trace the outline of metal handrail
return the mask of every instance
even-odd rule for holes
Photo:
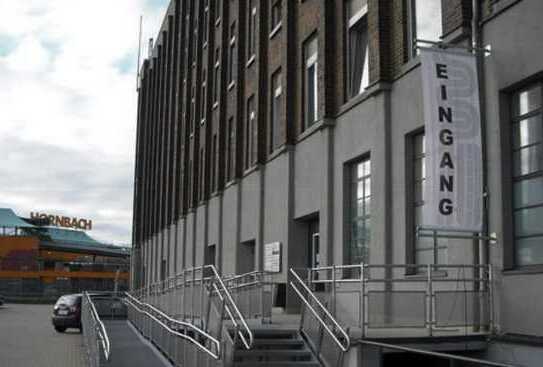
[[[170,289],[174,288],[179,285],[176,281],[181,278],[184,284],[208,281],[212,283],[211,291],[217,293],[220,297],[221,301],[225,302],[225,309],[231,322],[238,327],[237,332],[242,342],[244,347],[248,350],[252,348],[254,341],[254,336],[245,319],[235,302],[229,290],[226,286],[222,278],[214,265],[206,265],[187,269],[173,277],[151,284],[145,289],[149,289],[149,294],[163,293]],[[205,278],[204,274],[207,269],[213,274]],[[201,277],[193,277],[196,272],[201,272]],[[188,278],[184,275],[188,273],[194,275]]]
[[[404,346],[374,341],[367,340],[361,339],[363,340],[359,340],[354,344],[359,344],[372,346],[385,349],[399,350],[400,351],[417,354],[427,355],[440,358],[455,360],[464,362],[480,364],[487,366],[496,367],[520,367],[512,364],[497,362],[489,361],[476,358],[467,357],[459,355],[445,353]]]
[[[350,339],[347,333],[326,308],[322,304],[309,288],[294,270],[292,267],[289,271],[291,274],[304,289],[307,293],[316,303],[319,307],[321,312],[331,321],[334,326],[340,333],[345,342],[344,344],[338,339],[336,335],[313,307],[309,301],[292,281],[289,282],[291,287],[292,287],[299,297],[310,310],[315,318],[316,318],[343,352],[347,352],[350,346]]]
[[[98,327],[98,335],[103,348],[105,360],[108,361],[110,356],[110,341],[105,327],[99,316],[94,304],[89,294],[85,291],[83,294],[87,301],[90,306],[91,311],[91,315],[95,321]]]
[[[238,318],[244,330],[248,337],[248,342],[246,337],[238,327],[237,332],[241,339],[245,348],[248,350],[252,348],[254,341],[254,337],[253,333],[249,327],[244,317],[240,311],[232,297],[231,293],[225,285],[221,277],[218,273],[214,265],[206,265],[202,267],[202,271],[206,268],[210,269],[213,273],[215,279],[219,285],[222,290],[216,289],[219,295],[221,290],[230,304],[225,306],[232,307],[236,317]],[[237,323],[233,314],[229,311],[228,313],[231,320],[234,324],[238,324]]]
[[[130,294],[129,293],[125,293],[127,297],[123,301],[133,307],[139,312],[145,314],[161,325],[165,329],[170,333],[187,340],[196,345],[200,349],[215,359],[218,360],[220,356],[220,342],[215,338],[201,329],[192,324],[177,320],[172,318],[148,303],[141,302]],[[216,352],[214,353],[211,349],[206,347],[205,345],[193,338],[185,334],[179,332],[173,329],[169,326],[150,313],[137,306],[134,302],[143,307],[147,307],[151,309],[162,317],[168,320],[169,322],[189,328],[195,331],[200,335],[205,336],[215,347]]]

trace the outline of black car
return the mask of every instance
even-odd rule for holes
[[[61,296],[54,305],[52,319],[52,324],[57,332],[64,332],[68,328],[77,328],[82,330],[81,319],[81,314],[82,294],[72,294]]]
[[[2,296],[0,294],[0,305],[1,307],[4,303],[4,300]]]

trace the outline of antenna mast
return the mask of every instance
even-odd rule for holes
[[[143,16],[142,15],[140,16],[139,29],[138,49],[137,66],[137,72],[136,89],[139,90],[140,76],[140,68],[141,50],[142,34],[142,30]]]

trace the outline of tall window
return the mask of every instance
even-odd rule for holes
[[[245,169],[250,168],[256,161],[256,150],[257,136],[258,130],[256,126],[255,99],[254,95],[248,99],[247,106],[246,134],[245,165]]]
[[[204,8],[203,27],[203,45],[207,44],[208,40],[209,17],[209,0],[205,0],[204,3]]]
[[[347,82],[349,99],[363,92],[369,83],[369,65],[368,61],[369,57],[368,27],[367,16],[368,11],[367,4],[367,0],[349,0],[347,8],[347,25],[348,43],[347,52],[348,78]]]
[[[217,171],[216,173],[217,163],[216,165],[217,159],[217,134],[214,134],[212,140],[211,162],[211,173],[210,177],[211,187],[211,192],[215,192],[216,190],[216,179]]]
[[[198,195],[200,201],[204,199],[204,167],[205,161],[204,150],[202,147],[200,150],[200,154],[199,171],[198,184],[199,188]]]
[[[514,95],[512,108],[513,114],[512,128],[513,172],[513,207],[515,250],[515,263],[519,266],[539,265],[543,264],[543,227],[542,223],[543,213],[543,131],[542,84],[536,84],[520,91]]]
[[[248,23],[248,59],[250,59],[255,55],[256,51],[256,20],[257,16],[256,1],[254,0],[249,0],[248,5],[249,3],[248,12],[249,10]]]
[[[227,151],[227,155],[226,160],[227,158],[226,171],[226,181],[229,182],[233,177],[233,170],[235,154],[234,145],[234,118],[230,117],[228,121],[227,142],[226,147]]]
[[[201,117],[201,122],[203,123],[204,122],[206,118],[207,98],[207,73],[205,69],[204,68],[202,77],[201,98],[201,109],[200,113]]]
[[[220,0],[215,0],[216,7],[215,10],[215,22],[218,22],[220,20],[221,16],[221,9],[222,1]]]
[[[371,160],[367,158],[352,165],[350,174],[351,180],[351,209],[351,228],[350,245],[348,250],[349,264],[367,263],[369,260],[369,248],[371,236]]]
[[[271,104],[270,109],[271,114],[270,119],[270,133],[269,131],[270,142],[269,151],[272,152],[277,146],[279,142],[280,138],[279,132],[280,130],[280,124],[282,108],[282,79],[281,69],[278,69],[272,76]]]
[[[214,74],[214,79],[213,92],[214,90],[213,101],[214,105],[218,104],[219,100],[219,94],[220,72],[220,50],[218,47],[215,51],[215,55]]]
[[[304,129],[305,129],[313,125],[318,120],[318,38],[316,34],[308,39],[304,44],[304,107],[304,122],[305,120]]]
[[[191,109],[190,130],[191,135],[194,134],[195,127],[196,111],[195,95],[196,91],[195,92],[195,88],[194,84],[191,88]]]
[[[409,44],[411,48],[411,55],[417,55],[416,44],[416,40],[423,40],[435,42],[439,42],[443,33],[442,20],[442,13],[441,0],[408,0],[409,5],[408,10],[409,21],[408,24],[408,34],[410,35]]]
[[[413,222],[414,226],[411,230],[416,231],[416,227],[422,224],[422,218],[423,208],[425,203],[424,199],[425,195],[424,190],[424,186],[426,178],[425,138],[425,133],[420,133],[412,136],[412,158],[413,180],[413,210],[414,218]],[[415,247],[414,245],[415,254],[414,259],[416,264],[446,264],[447,258],[447,250],[446,241],[442,239],[438,239],[437,246],[434,246],[434,242],[432,238],[428,237],[415,238]]]
[[[282,18],[282,0],[277,0],[272,4],[271,13],[271,31],[273,32],[276,28],[280,26]]]
[[[230,29],[229,54],[228,55],[228,77],[229,85],[234,82],[235,76],[235,56],[236,34],[236,23],[235,21],[231,24]]]

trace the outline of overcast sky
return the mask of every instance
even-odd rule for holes
[[[131,236],[132,201],[137,95],[135,91],[139,16],[144,15],[143,55],[147,54],[147,39],[157,34],[169,0],[0,0],[0,207],[13,208],[19,216],[27,216],[33,211],[93,219],[94,229],[89,234],[102,241],[129,244]]]

